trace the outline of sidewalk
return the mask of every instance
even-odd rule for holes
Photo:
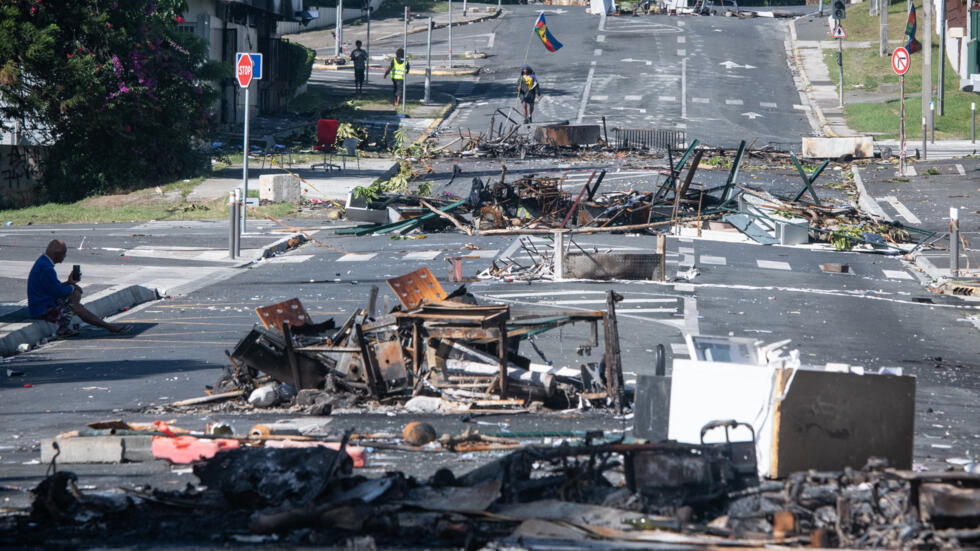
[[[283,36],[289,40],[315,50],[317,54],[317,61],[313,68],[323,70],[347,70],[353,68],[348,64],[338,64],[329,62],[333,58],[335,29],[318,29],[313,31]],[[466,16],[464,18],[461,3],[456,3],[453,10],[452,21],[453,27],[471,24],[498,17],[501,13],[496,4],[469,3]],[[405,30],[403,17],[389,17],[371,21],[371,45],[380,42],[403,36]],[[446,11],[434,12],[412,13],[408,28],[408,35],[427,31],[427,18],[432,18],[434,30],[447,27],[449,23],[449,15]],[[346,25],[343,30],[342,56],[346,57],[353,48],[357,39],[367,44],[367,25]],[[477,74],[478,67],[471,65],[454,66],[451,70],[447,65],[433,65],[432,76],[469,76]],[[387,57],[375,53],[371,57],[370,70],[384,69]],[[465,52],[458,52],[452,59],[465,63],[467,57],[458,55]],[[424,75],[424,70],[418,67],[409,74]]]
[[[831,79],[828,67],[824,60],[824,50],[837,50],[837,42],[830,39],[831,30],[826,19],[813,14],[795,18],[790,24],[792,46],[805,88],[816,118],[824,135],[832,137],[854,136],[861,135],[848,126],[840,105],[838,88]],[[980,148],[968,140],[942,140],[927,144],[927,160],[942,160],[976,154]],[[907,154],[912,157],[921,149],[921,136],[908,136],[906,146]],[[875,144],[880,149],[888,146],[896,156],[900,146],[897,140],[876,140]],[[855,48],[873,46],[873,42],[844,43],[844,48]],[[900,41],[890,41],[898,45]]]

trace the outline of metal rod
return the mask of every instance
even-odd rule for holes
[[[369,78],[371,59],[370,55],[371,15],[373,9],[370,4],[370,0],[365,0],[367,3],[367,15],[366,38],[366,49],[367,61],[365,69],[365,76],[364,80],[365,84],[369,82]]]
[[[945,76],[946,29],[946,0],[940,0],[939,5],[940,48],[939,63],[938,88],[938,114],[941,118],[944,113],[944,96],[945,88],[944,84]]]
[[[337,37],[340,51],[338,55],[342,54],[343,46],[343,0],[338,0],[336,30],[337,28]]]
[[[930,101],[929,110],[930,108],[929,115],[930,139],[930,142],[934,144],[935,142],[935,101]]]
[[[243,179],[244,195],[247,199],[248,191],[248,169],[249,125],[249,87],[245,87],[244,126],[243,149]],[[241,221],[241,232],[246,231],[246,214],[243,211]]]
[[[927,121],[925,116],[921,117],[922,131],[922,159],[925,160],[927,159]]]
[[[905,118],[905,96],[904,75],[900,75],[900,82],[901,97],[900,108],[900,140],[899,163],[899,177],[904,176],[905,170],[906,133]]]
[[[235,205],[235,191],[231,190],[229,193],[229,199],[228,203],[229,207],[229,258],[234,259],[236,258],[235,251],[236,225],[235,214],[236,210]]]
[[[453,69],[453,59],[452,46],[453,42],[452,31],[452,0],[448,0],[448,5],[448,65],[449,69]]]
[[[241,199],[241,188],[236,188],[233,192],[232,216],[233,222],[233,258],[236,258],[240,256],[241,227]]]
[[[408,30],[409,8],[406,4],[404,8],[404,23],[403,44],[404,58],[403,60],[406,65],[405,73],[403,77],[402,84],[401,105],[403,114],[406,113],[407,95],[407,82],[409,70],[407,38]]]
[[[976,103],[971,101],[971,143],[976,143]]]
[[[844,106],[843,90],[844,84],[843,54],[842,45],[842,39],[838,38],[838,59],[840,81],[839,84],[839,103],[840,107]],[[841,25],[838,19],[836,22],[837,26]]]
[[[959,269],[959,230],[958,209],[954,207],[950,207],[950,269],[953,276],[958,275]]]
[[[431,67],[431,59],[432,45],[431,43],[433,24],[432,16],[427,19],[427,41],[426,64],[424,94],[424,98],[423,103],[428,104],[430,101]]]

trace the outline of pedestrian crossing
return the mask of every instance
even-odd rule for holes
[[[605,310],[606,300],[606,290],[557,290],[545,293],[539,292],[498,292],[482,294],[481,298],[491,302],[512,304],[516,307],[543,307],[561,310]],[[655,320],[683,318],[684,310],[684,297],[645,292],[620,292],[624,299],[616,304],[616,315]]]

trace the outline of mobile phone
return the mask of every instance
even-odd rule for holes
[[[80,265],[73,265],[73,268],[71,274],[71,279],[76,282],[80,281],[81,277],[81,272]]]

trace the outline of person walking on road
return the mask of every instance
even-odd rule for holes
[[[394,105],[397,108],[402,100],[402,90],[404,81],[410,69],[409,64],[402,48],[398,48],[395,55],[384,74],[385,79],[390,73],[393,85]]]
[[[521,101],[525,125],[532,122],[534,107],[536,99],[540,97],[540,88],[532,68],[525,65],[522,70],[518,85],[518,94]]]
[[[366,51],[362,49],[362,42],[358,39],[355,43],[355,49],[350,54],[350,58],[354,68],[355,90],[355,94],[361,94],[365,77],[365,72],[367,64],[367,55]]]

